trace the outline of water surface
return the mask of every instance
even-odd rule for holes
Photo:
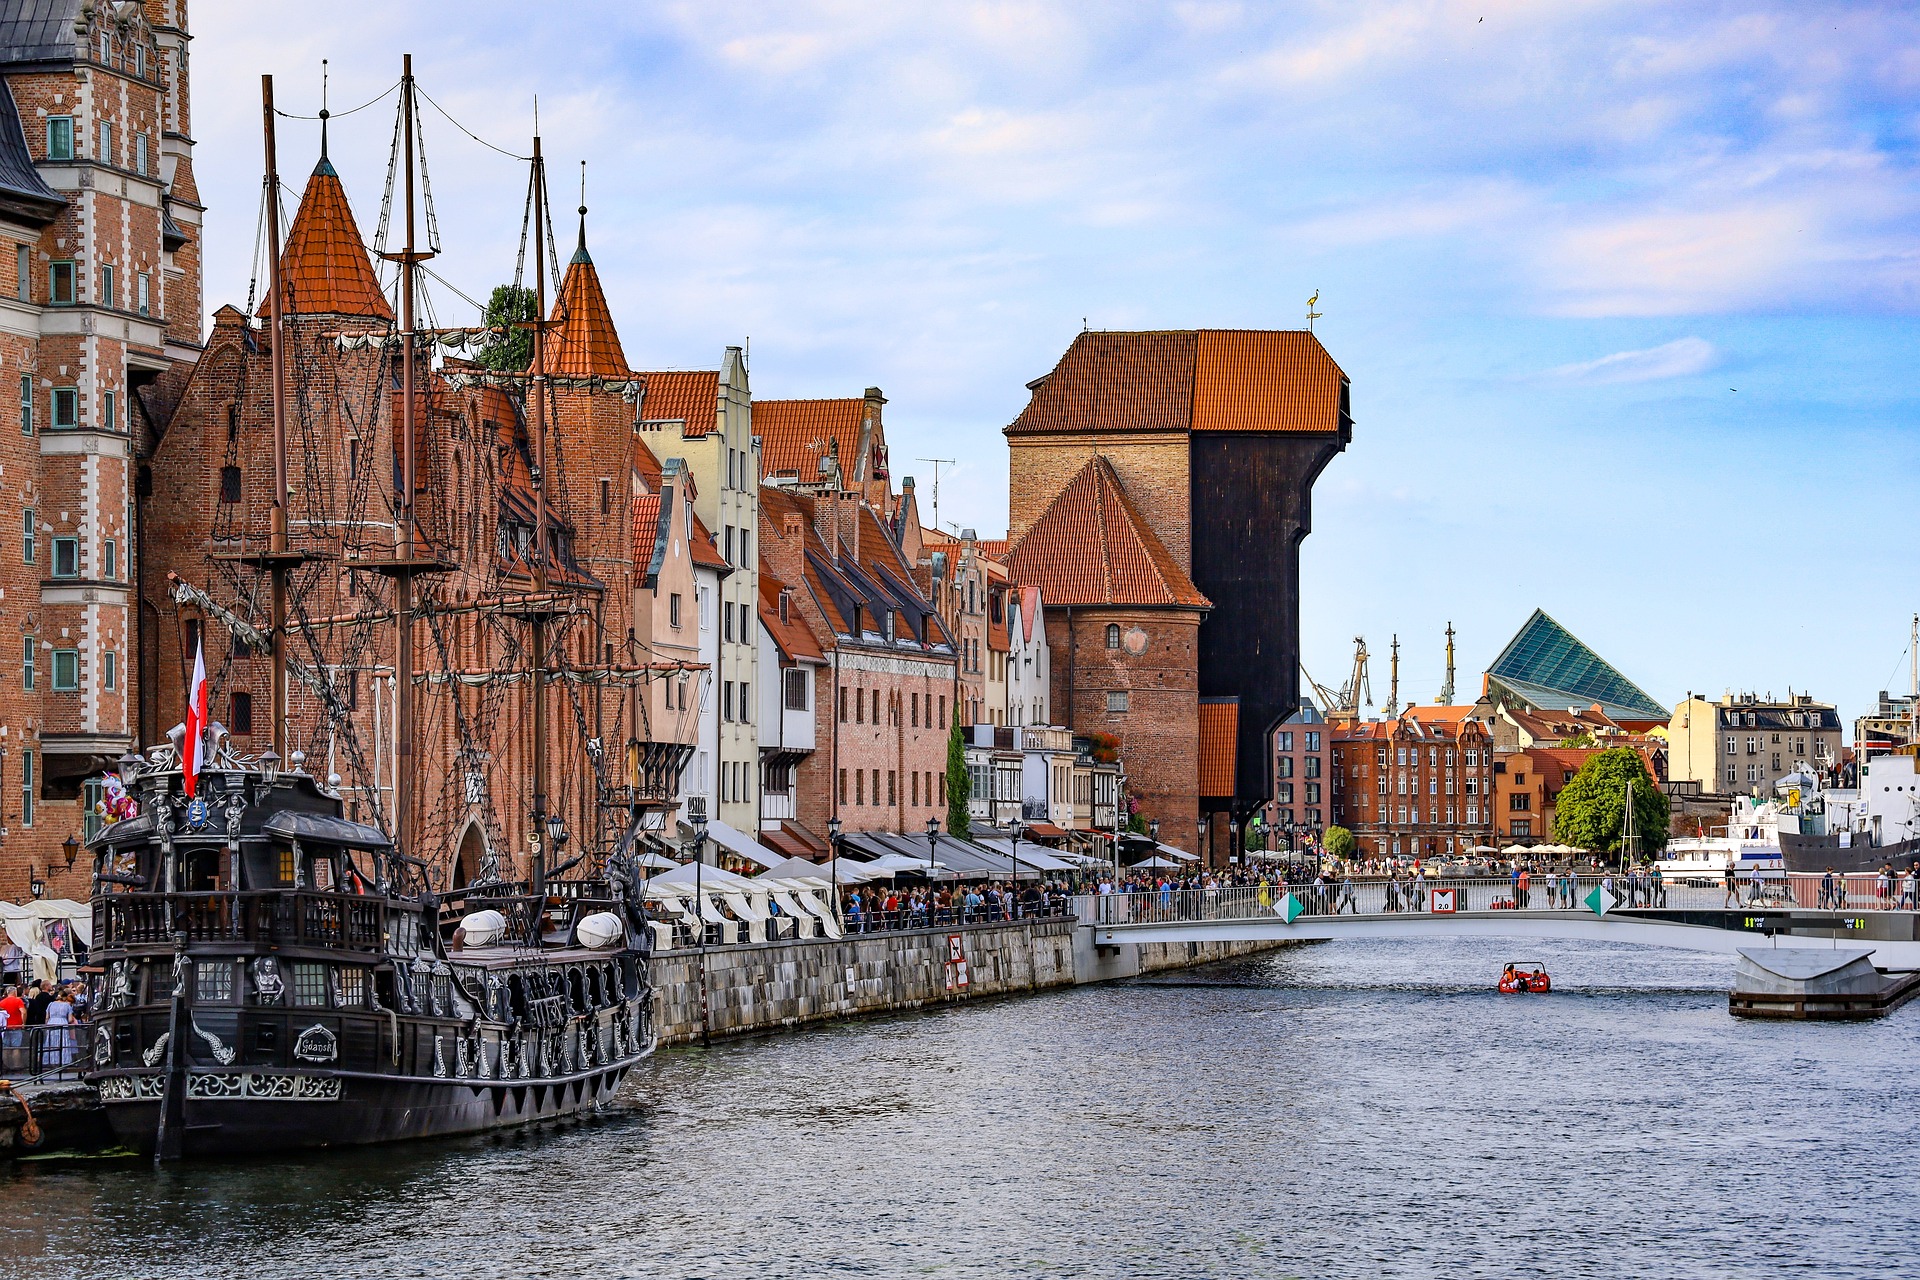
[[[1744,1023],[1726,1015],[1729,961],[1597,944],[1333,943],[1189,973],[664,1053],[637,1074],[618,1113],[539,1132],[231,1166],[31,1165],[7,1175],[0,1272],[14,1277],[346,1277],[711,1276],[987,1277],[1754,1276],[1883,1277],[1915,1273],[1920,1241],[1913,1204],[1920,1005],[1873,1024]],[[1503,959],[1543,959],[1562,990],[1549,997],[1501,997],[1490,989]]]

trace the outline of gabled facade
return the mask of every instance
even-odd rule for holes
[[[946,821],[946,751],[956,673],[955,645],[941,617],[915,584],[913,574],[887,524],[856,493],[838,492],[823,496],[768,487],[761,496],[761,544],[770,569],[790,588],[790,608],[796,605],[827,660],[817,669],[814,693],[822,739],[798,767],[796,807],[800,824],[817,833],[836,815],[848,831],[920,832],[927,817]]]
[[[759,820],[758,641],[758,509],[761,466],[750,387],[742,349],[728,346],[717,372],[646,373],[635,434],[657,457],[681,457],[693,477],[696,513],[715,537],[728,571],[711,584],[716,633],[713,697],[706,713],[713,718],[713,752],[708,813],[742,832],[757,830]]]

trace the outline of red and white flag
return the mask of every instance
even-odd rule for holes
[[[185,794],[191,799],[195,794],[197,776],[204,764],[205,741],[208,727],[208,697],[207,680],[202,647],[197,643],[193,672],[188,693],[185,739],[182,744],[182,764]]]

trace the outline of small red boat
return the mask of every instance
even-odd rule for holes
[[[1498,990],[1503,993],[1549,993],[1551,989],[1551,979],[1544,967],[1537,962],[1523,962],[1507,962],[1498,983]]]

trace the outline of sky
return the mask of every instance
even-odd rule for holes
[[[746,344],[756,397],[855,396],[881,386],[894,470],[927,484],[941,456],[941,522],[1005,531],[1007,425],[1080,328],[1300,327],[1318,290],[1316,332],[1353,382],[1354,441],[1320,478],[1303,555],[1302,657],[1315,678],[1338,686],[1364,634],[1383,703],[1390,637],[1401,639],[1401,700],[1434,701],[1444,677],[1444,629],[1455,626],[1463,695],[1535,606],[1544,609],[1664,703],[1694,692],[1810,690],[1852,720],[1881,688],[1906,689],[1909,618],[1920,604],[1915,536],[1920,350],[1920,11],[1904,4],[1547,2],[1095,3],[848,0],[670,3],[299,6],[193,0],[192,80],[196,169],[206,213],[208,307],[245,302],[255,267],[261,181],[259,75],[272,72],[283,111],[313,114],[329,60],[330,150],[369,237],[377,220],[394,120],[392,88],[404,51],[414,53],[441,248],[433,299],[442,324],[474,317],[466,301],[513,277],[526,183],[524,156],[537,109],[563,234],[570,240],[584,159],[589,240],[633,366],[713,369],[725,345]],[[281,162],[295,191],[319,146],[315,122],[281,121]]]

